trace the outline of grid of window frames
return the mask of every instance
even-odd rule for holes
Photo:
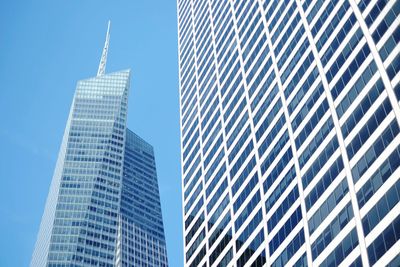
[[[168,266],[167,254],[158,185],[153,147],[129,129],[126,130],[123,175],[122,181],[119,224],[119,230],[122,238],[119,241],[121,246],[117,246],[117,253],[121,258],[121,267],[136,266]]]
[[[50,245],[47,262],[47,266],[65,266],[71,264],[78,264],[113,266],[115,259],[117,226],[119,209],[121,180],[123,169],[123,159],[126,122],[127,94],[129,86],[130,71],[122,71],[85,80],[79,81],[76,89],[70,117],[68,141],[66,145],[66,152],[62,168],[62,174]]]
[[[396,182],[400,176],[398,166],[400,78],[400,1],[374,0],[282,0],[244,0],[178,0],[178,27],[182,161],[185,251],[185,265],[235,266],[290,265],[384,265],[394,261],[400,248],[399,241],[380,243],[382,230],[399,231],[393,220],[400,212],[400,207]],[[370,215],[381,210],[380,216]]]

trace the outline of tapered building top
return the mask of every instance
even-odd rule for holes
[[[102,54],[98,70],[97,75],[98,76],[104,75],[105,73],[106,64],[107,58],[108,49],[109,45],[110,31],[110,25],[111,23],[109,19],[108,24],[107,32],[106,37],[106,38]]]
[[[31,267],[78,266],[122,266],[152,266],[167,267],[168,263],[154,154],[152,146],[126,128],[128,101],[128,94],[130,86],[130,69],[105,74],[105,68],[109,43],[110,25],[109,21],[105,44],[97,76],[78,81],[48,196],[31,262]]]

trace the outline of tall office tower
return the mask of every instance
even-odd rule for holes
[[[400,112],[399,102],[400,96],[400,1],[370,0],[270,0],[178,0],[179,55],[184,244],[184,262],[186,266],[380,266],[400,266],[400,136],[399,132]]]
[[[153,150],[151,146],[126,128],[127,106],[130,75],[129,69],[105,75],[105,70],[109,39],[109,27],[97,76],[78,82],[61,146],[31,263],[33,267],[81,266],[167,266],[166,246],[164,237],[160,203]]]

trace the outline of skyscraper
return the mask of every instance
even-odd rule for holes
[[[183,204],[184,260],[185,266],[338,266],[400,266],[400,137],[399,133],[400,111],[400,1],[370,0],[270,0],[226,0],[177,0],[179,59]]]
[[[32,259],[30,266],[167,266],[167,258],[153,148],[126,127],[130,70],[125,70],[105,75],[105,70],[109,40],[109,24],[104,48],[97,76],[78,82],[61,146]]]

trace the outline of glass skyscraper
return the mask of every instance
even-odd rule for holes
[[[177,0],[180,90],[184,252],[184,266],[400,266],[400,261],[400,105],[400,0],[245,0]]]
[[[77,85],[60,150],[31,263],[33,267],[106,266],[167,266],[167,257],[153,148],[147,143],[128,129],[126,125],[130,71],[125,70],[105,75],[105,69],[109,38],[109,30],[97,77],[79,81]]]

